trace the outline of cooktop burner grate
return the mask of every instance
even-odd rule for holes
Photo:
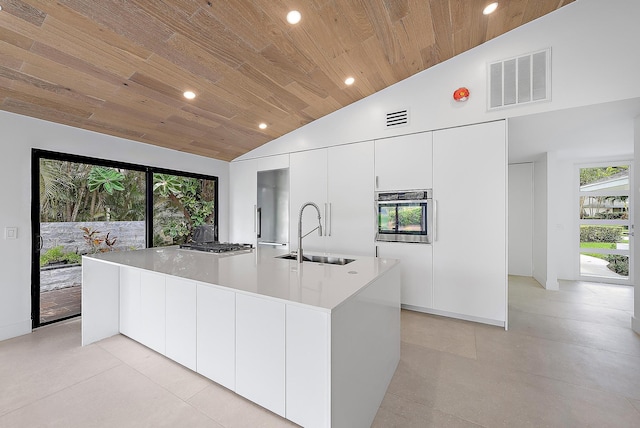
[[[229,243],[211,242],[205,242],[203,243],[197,243],[181,244],[180,247],[182,249],[187,249],[207,252],[218,253],[252,249],[254,245],[250,244]]]

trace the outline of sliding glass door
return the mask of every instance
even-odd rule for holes
[[[127,251],[153,246],[175,245],[191,240],[194,227],[205,223],[217,225],[217,178],[212,177],[57,153],[34,150],[32,156],[32,227],[33,239],[32,262],[32,323],[35,327],[81,315],[81,256],[113,251]]]

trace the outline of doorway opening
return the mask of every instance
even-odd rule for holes
[[[579,167],[579,275],[582,280],[622,284],[632,284],[631,250],[633,237],[630,189],[631,162],[613,163]]]

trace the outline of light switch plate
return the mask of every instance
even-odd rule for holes
[[[18,229],[17,227],[5,227],[5,239],[17,239],[17,235]]]

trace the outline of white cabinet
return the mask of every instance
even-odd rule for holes
[[[303,239],[303,248],[310,250],[372,256],[374,251],[375,221],[373,186],[373,143],[365,142],[291,154],[290,174],[291,190],[290,232],[291,248],[297,249],[299,211],[304,202],[315,202],[319,207],[322,215],[323,237],[314,232]],[[305,209],[303,219],[303,235],[318,225],[316,210],[310,207]]]
[[[239,161],[230,163],[230,193],[229,197],[230,207],[230,221],[229,238],[230,242],[249,243],[256,244],[256,211],[257,189],[257,171],[258,165],[257,160],[253,160]]]
[[[288,305],[286,309],[286,418],[304,427],[322,427],[329,426],[331,386],[329,381],[331,374],[330,313]]]
[[[197,329],[196,318],[196,283],[192,281],[170,276],[166,276],[166,356],[192,370],[196,371],[196,333]]]
[[[433,132],[434,169],[433,174],[433,197],[437,205],[436,228],[436,238],[433,244],[434,308],[440,311],[464,316],[468,319],[498,324],[506,322],[507,271],[506,258],[507,162],[505,121],[499,121],[482,124]]]
[[[377,257],[397,259],[401,260],[401,303],[412,307],[428,309],[433,307],[433,246],[426,244],[405,243],[391,242],[377,242]]]
[[[326,217],[327,189],[327,149],[320,149],[291,154],[290,175],[290,248],[295,251],[298,247],[298,225],[300,209],[305,202],[313,202],[319,207],[322,217],[323,234],[327,227]],[[302,247],[308,250],[325,251],[326,242],[324,238],[319,236],[317,232],[313,232],[304,238]],[[317,212],[313,207],[307,207],[304,212],[303,219],[303,235],[318,225]]]
[[[231,390],[235,390],[235,292],[206,285],[197,284],[197,372]]]
[[[422,133],[400,136],[375,141],[375,164],[376,190],[404,190],[432,188],[432,166],[433,162],[432,151],[432,132],[424,132]]]
[[[359,143],[333,147],[328,150],[328,210],[329,221],[327,233],[327,246],[330,252],[335,253],[374,256],[374,245],[375,233],[374,180],[372,179],[374,172],[374,145],[370,142]]]
[[[141,336],[142,327],[141,300],[140,270],[132,268],[121,266],[119,274],[120,309],[119,314],[120,319],[119,328],[119,332],[133,339],[139,341]]]
[[[148,271],[140,271],[140,295],[141,309],[140,342],[144,345],[162,354],[165,354],[165,328],[166,322],[165,295],[165,275],[160,274]]]
[[[236,294],[236,392],[241,395],[285,418],[285,304],[275,301],[243,294]]]

